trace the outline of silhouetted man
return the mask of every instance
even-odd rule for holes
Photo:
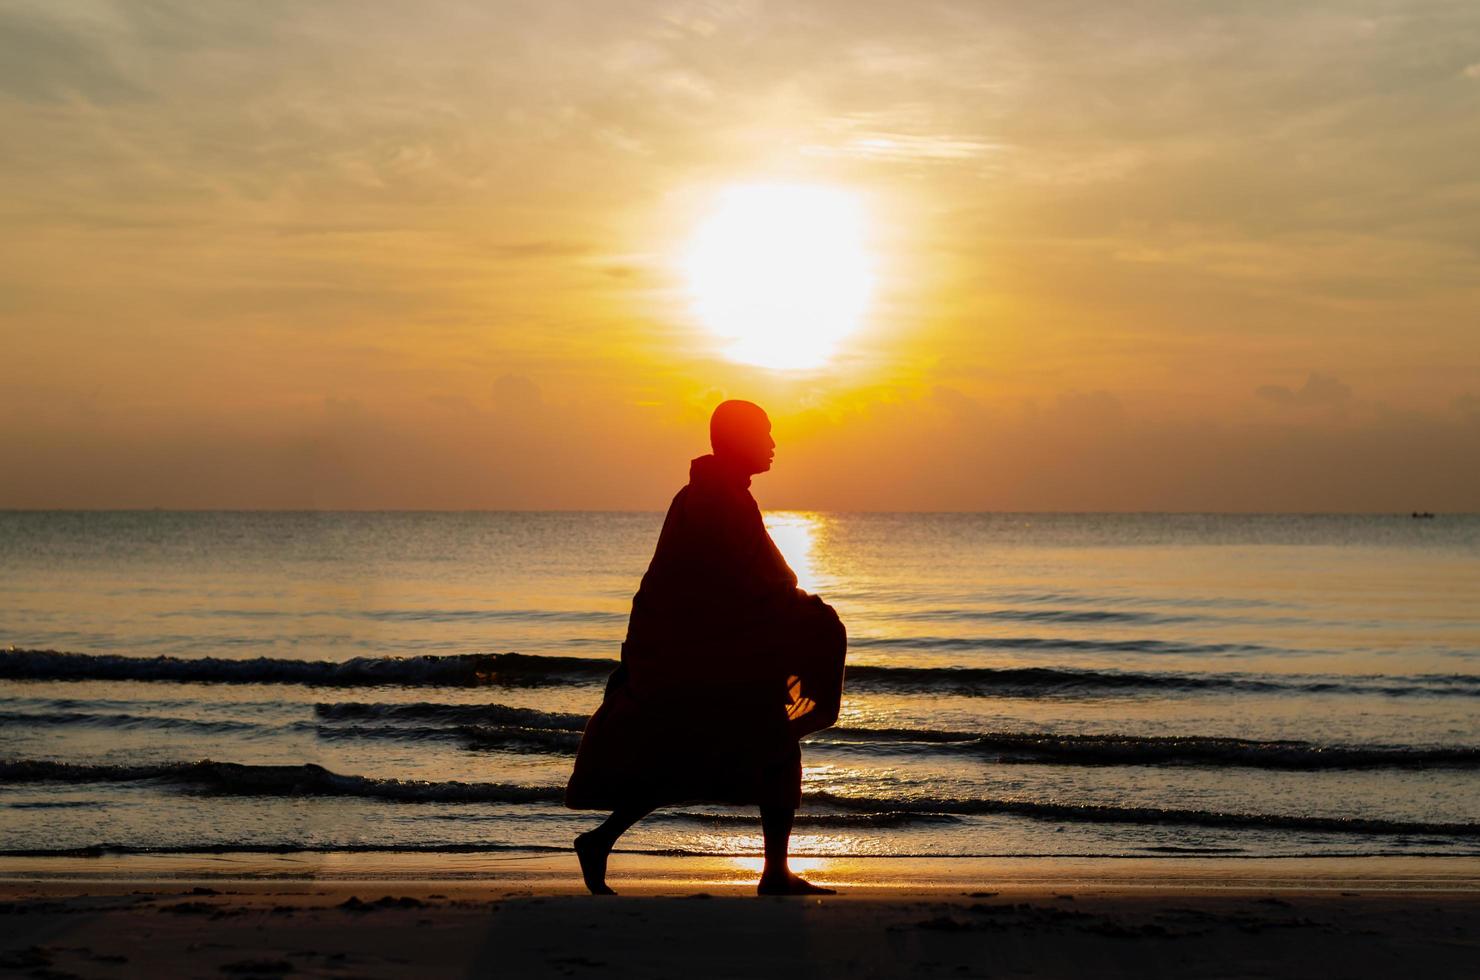
[[[575,839],[585,883],[593,894],[614,894],[604,881],[608,856],[618,837],[657,807],[701,803],[760,806],[766,861],[758,889],[761,894],[827,894],[789,871],[787,852],[794,814],[800,802],[801,765],[798,738],[837,721],[847,637],[831,607],[797,588],[797,579],[765,529],[759,509],[749,491],[751,475],[769,470],[775,447],[766,413],[749,401],[726,401],[717,407],[709,423],[713,453],[692,460],[689,483],[672,500],[652,560],[634,599],[620,666],[608,682],[603,702],[587,724],[566,794],[568,807],[613,811],[603,825]]]

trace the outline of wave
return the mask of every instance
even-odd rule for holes
[[[510,653],[357,658],[341,662],[307,661],[263,657],[250,659],[139,657],[12,649],[0,652],[0,679],[161,681],[248,684],[286,683],[328,687],[406,686],[413,687],[539,686],[568,683],[600,683],[617,667],[617,660]],[[1168,693],[1212,691],[1314,694],[1318,693],[1480,697],[1480,676],[1472,675],[1286,675],[1112,671],[1035,667],[929,667],[858,665],[847,668],[849,688],[892,692],[1024,697],[1061,696],[1097,696],[1144,691]]]
[[[283,619],[300,620],[310,618],[353,619],[387,622],[489,622],[512,621],[519,622],[542,621],[554,622],[624,624],[628,617],[628,613],[587,610],[511,609],[431,609],[307,610],[220,608],[207,610],[190,609],[162,611],[154,614],[160,618],[265,619]]]
[[[861,648],[954,650],[987,650],[991,649],[1164,654],[1215,656],[1239,654],[1271,654],[1281,652],[1274,648],[1260,645],[1227,643],[1213,644],[1195,644],[1149,639],[1127,640],[1105,640],[1038,637],[965,637],[892,636],[888,637],[850,637],[849,646]]]
[[[473,687],[486,685],[535,686],[575,679],[598,680],[611,673],[617,662],[603,659],[525,655],[516,653],[445,655],[402,657],[361,657],[341,662],[307,661],[262,657],[248,659],[152,657],[137,657],[13,649],[0,652],[0,679],[163,681],[247,684],[290,683],[326,687],[415,686]]]
[[[227,720],[205,720],[153,715],[75,711],[46,711],[42,712],[0,712],[0,724],[34,726],[95,726],[113,729],[148,728],[179,731],[188,731],[207,734],[236,733],[261,730],[262,726],[250,722]]]
[[[583,714],[552,712],[497,704],[393,703],[344,702],[315,704],[315,715],[328,722],[372,722],[368,724],[319,724],[312,727],[320,737],[335,739],[378,738],[420,740],[453,740],[470,749],[495,749],[514,752],[573,754],[579,744],[588,716]]]
[[[1038,697],[1047,695],[1098,696],[1142,690],[1169,693],[1192,692],[1247,692],[1254,693],[1418,695],[1480,697],[1480,675],[1421,675],[1402,677],[1379,675],[1353,675],[1325,677],[1317,675],[1264,675],[1233,673],[1190,673],[1111,671],[1030,667],[988,668],[964,667],[915,667],[862,665],[847,667],[848,684],[903,693],[944,693],[978,696]]]
[[[452,741],[469,750],[497,750],[520,753],[575,755],[583,733],[577,731],[555,730],[515,726],[458,726],[448,727],[373,725],[330,726],[305,724],[320,737],[333,740],[386,739],[421,741]]]
[[[921,824],[960,824],[961,818],[954,814],[891,810],[874,812],[815,813],[803,810],[796,813],[792,824],[796,827],[843,828],[882,828]],[[761,826],[761,820],[758,813],[722,813],[673,810],[656,812],[643,819],[658,822],[696,824],[710,826]]]
[[[83,858],[119,855],[276,854],[314,853],[335,854],[407,853],[434,854],[524,852],[547,853],[571,852],[571,847],[533,844],[443,842],[414,844],[406,843],[316,843],[307,841],[261,842],[229,842],[207,841],[162,845],[134,845],[118,843],[98,843],[73,847],[0,849],[0,856],[11,857],[42,858],[64,857]],[[619,851],[616,853],[649,853],[640,851]]]
[[[1108,766],[1167,765],[1230,767],[1300,771],[1435,768],[1480,769],[1480,747],[1456,746],[1328,745],[1294,740],[1265,741],[1203,736],[1141,736],[1121,734],[1054,734],[1023,732],[981,733],[919,729],[835,728],[809,736],[808,745],[891,754],[916,750],[980,755],[997,764]],[[335,741],[386,740],[453,742],[466,749],[565,755],[574,755],[582,736],[580,724],[327,724],[300,721],[289,727]],[[175,718],[77,713],[38,714],[0,713],[0,722],[33,725],[98,725],[106,727],[153,728],[220,734],[257,730],[261,727],[243,722],[205,722]],[[584,721],[584,716],[565,716]]]
[[[0,761],[0,783],[128,783],[148,781],[188,786],[210,793],[234,796],[351,797],[403,802],[498,803],[559,803],[563,798],[563,787],[450,781],[403,780],[338,774],[315,764],[283,765],[254,765],[211,761],[133,765],[81,764],[36,760]]]
[[[1179,625],[1201,621],[1207,617],[1128,611],[1084,609],[1019,609],[1008,608],[987,610],[967,609],[936,609],[891,611],[890,618],[897,621],[930,622],[934,623],[955,621],[970,622],[1038,622],[1076,624],[1122,623],[1146,625]]]
[[[383,621],[419,622],[428,621],[512,621],[596,622],[616,625],[625,624],[628,618],[627,612],[608,612],[588,610],[502,610],[368,610],[357,614],[364,618]]]
[[[846,796],[819,792],[805,795],[805,803],[869,812],[893,811],[973,815],[1008,815],[1040,820],[1079,823],[1111,823],[1149,825],[1169,824],[1210,827],[1299,831],[1342,834],[1480,837],[1480,823],[1450,823],[1394,820],[1354,817],[1325,817],[1290,814],[1262,814],[1159,807],[1138,807],[999,799],[921,798],[891,799]]]
[[[349,797],[407,803],[561,804],[563,787],[391,779],[339,774],[316,765],[248,765],[209,761],[132,766],[75,764],[38,760],[0,761],[0,783],[153,783],[188,786],[202,792],[236,796]],[[1480,838],[1480,823],[1448,823],[1349,817],[1246,813],[1176,808],[1122,806],[1005,799],[912,797],[879,798],[815,792],[803,795],[804,806],[836,812],[870,815],[1014,816],[1053,822],[1191,826],[1367,835],[1409,835]]]
[[[1323,744],[1296,740],[1257,740],[1209,736],[1146,736],[1114,733],[1064,734],[1037,732],[980,732],[909,728],[838,727],[810,735],[807,744],[860,750],[956,752],[982,755],[1000,763],[1095,765],[1197,765],[1289,770],[1412,768],[1480,768],[1480,747]],[[571,713],[554,713],[495,704],[383,704],[353,702],[315,705],[316,713],[323,719],[408,722],[436,724],[320,725],[314,730],[326,738],[391,738],[459,741],[468,747],[569,754],[576,750],[587,716]]]
[[[440,722],[450,724],[489,725],[513,725],[579,732],[584,729],[588,716],[583,714],[552,712],[494,704],[456,704],[425,702],[397,703],[336,702],[315,704],[314,708],[316,716],[328,720],[354,720],[367,719],[397,721]]]
[[[904,729],[839,728],[820,732],[808,741],[813,744],[866,745],[885,744],[893,750],[913,744],[935,751],[969,752],[989,756],[997,763],[1065,764],[1091,766],[1138,765],[1198,765],[1305,771],[1398,768],[1480,768],[1480,747],[1322,744],[1296,740],[1258,740],[1205,736],[1144,736],[1121,734],[1065,734],[1007,732],[983,733]]]

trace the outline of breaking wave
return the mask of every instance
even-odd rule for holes
[[[808,738],[809,744],[862,751],[973,753],[996,762],[1083,765],[1188,765],[1293,770],[1412,768],[1480,768],[1480,746],[1414,746],[1325,744],[1296,740],[1256,740],[1208,736],[1146,736],[1114,733],[1064,734],[1033,732],[977,732],[934,729],[844,727],[825,730]],[[318,725],[316,731],[327,739],[380,738],[448,740],[461,742],[469,747],[568,754],[575,752],[587,717],[571,713],[554,713],[495,704],[384,704],[351,702],[315,705],[316,714],[323,719],[373,723],[344,726]]]
[[[252,659],[137,657],[26,650],[0,651],[0,679],[165,681],[246,684],[296,684],[327,687],[409,686],[414,687],[538,686],[566,683],[599,683],[618,665],[615,660],[511,653],[356,658],[342,662],[306,661],[262,657]],[[1146,691],[1165,693],[1219,691],[1313,694],[1349,694],[1480,697],[1480,675],[1345,676],[1113,671],[1032,667],[924,667],[860,665],[847,668],[851,689],[1010,697],[1099,696]]]
[[[411,803],[559,804],[563,798],[562,787],[450,781],[401,780],[339,774],[316,765],[247,765],[209,761],[147,765],[88,765],[35,760],[0,761],[0,783],[166,783],[222,795],[296,797],[349,797]],[[1248,813],[1178,808],[1122,806],[1008,799],[926,797],[880,798],[815,792],[804,795],[804,806],[842,814],[862,814],[861,820],[881,818],[904,820],[908,814],[952,817],[1004,815],[1064,823],[1105,823],[1147,825],[1174,825],[1366,835],[1409,835],[1480,838],[1480,822],[1448,823],[1349,817]]]
[[[812,741],[845,745],[886,743],[897,749],[911,744],[933,751],[975,752],[1001,763],[1065,764],[1095,766],[1128,765],[1191,765],[1293,770],[1408,768],[1480,768],[1480,747],[1454,746],[1330,745],[1294,740],[1257,740],[1204,736],[1144,736],[1121,734],[1059,734],[1024,732],[971,733],[934,730],[843,728],[821,732]]]
[[[512,725],[579,732],[584,728],[588,716],[581,714],[553,712],[495,704],[451,704],[427,702],[396,703],[338,702],[316,704],[313,709],[318,717],[330,721],[351,720],[436,722],[457,725]]]
[[[206,720],[154,715],[77,711],[0,712],[0,725],[49,726],[87,725],[118,729],[155,729],[193,732],[207,734],[241,733],[259,731],[262,727],[252,722],[229,720]]]
[[[249,659],[152,657],[138,657],[27,650],[0,651],[0,679],[165,681],[246,684],[296,684],[332,687],[390,686],[438,687],[515,686],[551,684],[578,678],[598,680],[614,670],[616,661],[585,658],[523,655],[518,653],[410,656],[406,657],[360,657],[340,662],[295,660],[263,657]]]
[[[1274,653],[1272,648],[1260,645],[1227,643],[1199,644],[1149,639],[1123,640],[1079,639],[1043,637],[962,637],[892,636],[850,638],[850,645],[859,648],[954,650],[989,650],[993,649],[1125,653],[1171,654],[1211,656]]]
[[[805,796],[805,803],[872,812],[914,812],[965,815],[1010,815],[1042,820],[1076,823],[1113,823],[1147,825],[1168,824],[1208,827],[1262,829],[1365,835],[1431,835],[1461,837],[1480,837],[1480,823],[1442,823],[1351,817],[1325,817],[1290,814],[1264,814],[1161,807],[1138,807],[999,799],[924,798],[886,799],[815,793]]]
[[[252,765],[211,761],[131,765],[79,764],[37,760],[0,761],[0,783],[109,783],[150,782],[176,784],[219,795],[305,797],[315,796],[367,798],[401,802],[514,803],[561,802],[564,793],[561,787],[451,781],[402,780],[338,774],[315,764],[285,765]]]

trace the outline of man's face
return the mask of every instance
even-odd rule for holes
[[[766,472],[771,468],[776,444],[771,434],[770,422],[767,420],[762,428],[757,429],[754,440],[749,447],[750,453],[746,458],[748,462],[749,472],[754,473]]]
[[[717,447],[717,451],[749,474],[765,472],[770,469],[776,443],[772,437],[769,419],[763,415],[757,415],[752,419],[746,419],[745,424],[736,426],[728,432],[722,446]]]

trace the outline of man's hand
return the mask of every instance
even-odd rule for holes
[[[787,716],[789,721],[794,721],[811,712],[816,707],[816,703],[813,699],[803,696],[800,678],[796,675],[790,675],[787,680],[789,702],[787,706]]]

